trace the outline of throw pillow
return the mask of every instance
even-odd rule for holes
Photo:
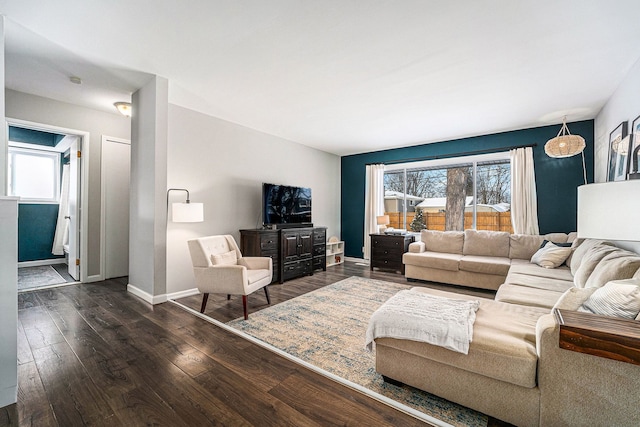
[[[578,311],[591,313],[606,316],[633,319],[640,314],[640,279],[613,280],[595,291],[581,306]]]
[[[556,268],[563,264],[571,253],[572,249],[569,247],[561,247],[549,242],[535,253],[531,259],[531,262],[545,268]]]
[[[562,247],[572,247],[572,243],[561,243],[550,241],[545,239],[540,246],[539,249],[543,248],[547,243],[552,243],[557,246]]]
[[[237,265],[237,256],[235,250],[230,251],[225,253],[211,255],[211,261],[213,265]]]

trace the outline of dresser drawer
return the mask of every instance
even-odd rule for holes
[[[326,241],[326,230],[324,229],[314,229],[314,244],[325,243]]]
[[[260,247],[262,252],[265,253],[268,251],[273,251],[277,253],[278,247],[278,243],[279,239],[277,233],[271,233],[265,234],[260,236]]]

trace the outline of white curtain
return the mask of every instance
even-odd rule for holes
[[[384,214],[384,164],[366,165],[365,203],[365,216],[364,239],[364,259],[370,259],[370,238],[369,234],[378,232],[377,217]]]
[[[519,234],[539,235],[537,208],[537,200],[533,156],[533,151],[531,147],[521,148],[510,151],[511,163],[511,216],[514,233]]]
[[[52,254],[57,255],[64,255],[63,246],[68,242],[68,234],[69,220],[65,217],[69,216],[69,165],[63,165],[62,182],[60,198],[59,208],[52,250]]]

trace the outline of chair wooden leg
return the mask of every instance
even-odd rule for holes
[[[230,300],[231,296],[230,294],[227,294],[227,300]]]
[[[200,312],[203,313],[204,313],[208,299],[209,295],[209,293],[204,293]]]
[[[268,289],[268,285],[264,287],[264,290],[268,304],[271,304],[270,299],[270,297]]]
[[[244,319],[247,320],[248,320],[247,302],[247,295],[243,295],[242,297],[243,301]]]

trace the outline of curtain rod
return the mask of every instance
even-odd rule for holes
[[[435,160],[448,158],[465,156],[494,153],[504,151],[509,151],[514,149],[531,147],[535,147],[538,145],[534,142],[533,144],[505,147],[490,149],[471,151],[460,153],[456,153],[449,155],[439,155],[429,156],[417,158],[412,158],[399,160],[395,160],[384,162],[371,162],[364,164],[367,165],[378,164],[382,163],[383,164],[388,165],[413,162],[431,160]]]

